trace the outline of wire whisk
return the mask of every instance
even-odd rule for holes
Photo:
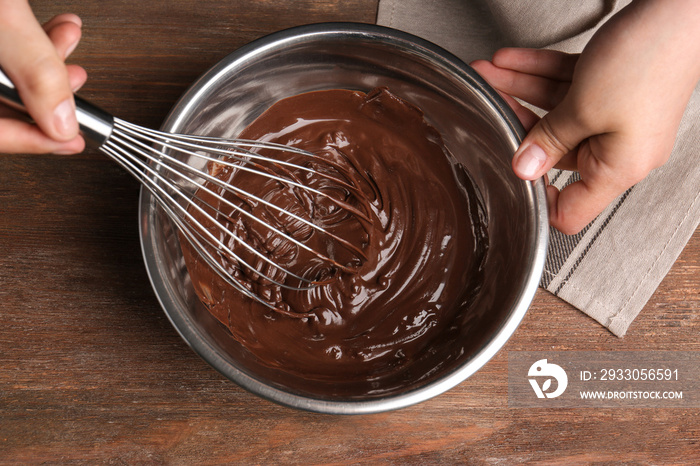
[[[319,199],[326,200],[359,222],[368,234],[369,215],[368,202],[353,180],[338,176],[335,170],[316,170],[313,165],[289,162],[288,157],[272,157],[276,153],[285,153],[317,163],[332,164],[313,153],[289,146],[266,142],[167,133],[149,129],[121,120],[76,96],[76,114],[83,135],[99,145],[99,150],[110,157],[141,182],[173,222],[182,236],[218,275],[245,295],[279,312],[297,316],[294,312],[280,308],[274,303],[256,293],[254,289],[239,277],[242,269],[266,283],[292,290],[305,290],[326,283],[335,272],[351,272],[367,258],[361,246],[353,244],[309,218],[287,210],[251,192],[246,191],[214,175],[220,169],[239,170],[275,181]],[[323,274],[302,275],[279,263],[230,230],[230,211],[258,224],[282,241],[306,251],[325,265]],[[231,196],[263,205],[283,218],[317,232],[350,253],[354,260],[341,263],[325,251],[317,250],[231,200]],[[0,69],[0,101],[26,112],[12,82]],[[311,186],[292,173],[305,172],[333,183],[345,193],[344,197],[333,196]],[[225,206],[227,212],[222,212],[219,206]]]

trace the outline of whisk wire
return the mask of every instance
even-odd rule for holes
[[[180,172],[162,161],[164,160],[176,165],[181,169],[185,170],[214,184],[229,192],[249,198],[329,236],[365,259],[364,254],[360,249],[338,236],[309,221],[266,200],[240,189],[188,164],[137,139],[141,135],[129,128],[125,128],[122,135],[120,130],[118,133],[140,148],[142,156],[161,166],[177,176],[182,176]],[[215,192],[187,177],[187,181],[192,183],[229,207],[253,221],[264,226],[299,247],[313,254],[322,260],[348,272],[348,267],[322,254],[278,229]],[[221,231],[265,261],[286,273],[305,282],[319,284],[319,282],[302,278],[285,270],[225,228]],[[177,150],[187,155],[197,157],[220,164],[221,160],[196,152],[176,146],[166,140],[158,140],[144,137],[147,141],[161,145],[166,149]],[[277,176],[269,177],[281,183],[286,183],[286,179]],[[249,169],[248,171],[263,176],[268,176],[265,172]],[[288,182],[306,190],[306,186],[289,180]],[[115,119],[115,129],[121,129],[121,121]],[[274,145],[282,150],[286,146]],[[213,209],[225,216],[219,209]],[[232,164],[237,168],[242,168],[237,164]],[[308,190],[318,191],[309,187]],[[165,139],[167,133],[162,133]],[[118,136],[114,135],[113,140]]]
[[[145,186],[169,218],[174,222],[177,229],[184,234],[187,240],[195,250],[223,280],[248,297],[266,306],[274,309],[279,312],[286,313],[285,311],[263,300],[258,296],[232,277],[221,264],[211,259],[206,249],[184,220],[172,210],[171,205],[179,205],[159,186],[151,181],[142,170],[133,165],[134,160],[140,165],[138,160],[121,154],[112,147],[106,144],[103,151],[132,175],[143,182]]]
[[[329,200],[347,210],[360,219],[370,221],[368,215],[350,204],[305,184],[260,169],[261,165],[252,161],[256,161],[289,168],[313,174],[326,179],[356,195],[361,194],[360,189],[346,181],[333,176],[296,163],[267,157],[241,147],[276,150],[298,154],[312,159],[321,160],[324,164],[338,168],[331,161],[322,159],[316,154],[300,149],[276,143],[244,140],[233,140],[214,137],[173,134],[139,127],[135,125],[115,118],[115,124],[122,132],[205,161],[266,177],[281,183],[299,188]],[[247,192],[216,179],[214,182],[231,192],[259,201],[261,200]],[[273,204],[265,204],[289,217],[293,214]],[[141,146],[155,153],[160,157],[168,155],[146,145]],[[304,222],[313,228],[322,231],[321,227],[298,217],[294,219]],[[182,168],[186,167],[199,175],[203,174],[184,163]],[[206,144],[206,153],[202,153],[202,144]],[[216,154],[221,157],[211,157],[208,153]],[[343,241],[343,239],[335,236],[334,240]],[[244,164],[257,166],[257,169]],[[352,246],[346,242],[345,246]]]
[[[216,137],[191,135],[173,134],[141,127],[119,119],[115,119],[123,131],[131,133],[155,143],[160,144],[168,140],[176,141],[179,145],[178,150],[185,146],[195,151],[190,154],[213,162],[273,178],[278,181],[295,186],[337,202],[340,201],[327,194],[306,185],[272,175],[251,170],[234,162],[230,162],[225,159],[213,158],[197,151],[201,149],[202,144],[207,144],[207,152],[225,156],[240,162],[248,163],[252,160],[288,167],[328,179],[334,183],[347,189],[352,192],[359,193],[359,188],[343,180],[333,176],[293,162],[267,157],[253,151],[252,149],[270,149],[292,153],[320,161],[326,165],[337,167],[329,160],[323,159],[316,154],[297,148],[277,143],[238,139],[234,140]],[[364,219],[370,220],[364,212],[357,211]]]
[[[207,263],[218,276],[246,296],[282,314],[297,318],[309,317],[311,313],[301,313],[281,308],[266,301],[246,287],[232,276],[221,264],[211,258],[209,250],[199,241],[205,239],[197,231],[192,229],[183,218],[170,207],[175,206],[181,211],[181,206],[159,185],[146,175],[144,164],[141,160],[111,144],[106,144],[101,150],[135,177],[141,181],[170,219],[174,222],[177,229],[182,233],[193,248]],[[312,289],[310,288],[294,287],[295,290]],[[279,284],[284,287],[291,288],[285,285]],[[140,165],[137,168],[134,164]]]
[[[160,173],[122,146],[129,147],[133,151],[138,151],[138,147],[130,146],[118,134],[114,134],[103,147],[104,151],[109,155],[123,162],[127,161],[139,165],[140,169],[128,170],[143,182],[149,189],[151,193],[158,196],[159,200],[175,207],[178,212],[175,217],[190,221],[180,225],[182,231],[186,229],[190,234],[195,234],[204,240],[213,243],[218,254],[234,260],[252,270],[257,270],[249,264],[209,231],[205,229],[194,229],[191,224],[200,225],[194,216],[162,187],[170,182]],[[211,214],[201,207],[199,202],[194,202],[182,191],[175,189],[174,193],[200,213],[225,235],[229,236],[259,258],[288,275],[300,281],[314,285],[314,281],[295,274],[267,257],[223,227]],[[152,156],[147,153],[141,153],[143,157],[161,167],[175,173],[179,173],[158,158]],[[271,277],[265,276],[269,281],[275,284],[288,289],[310,289],[301,287],[293,287],[279,282]],[[193,180],[189,180],[198,187],[211,194],[215,194],[205,186]]]

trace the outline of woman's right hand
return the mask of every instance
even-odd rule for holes
[[[86,144],[78,130],[73,93],[83,85],[87,78],[86,70],[76,65],[65,65],[64,61],[76,47],[80,39],[82,22],[78,16],[71,14],[64,14],[54,17],[42,27],[35,18],[26,0],[0,0],[0,66],[15,85],[33,122],[17,111],[0,105],[0,153],[52,153],[65,154],[81,152]]]

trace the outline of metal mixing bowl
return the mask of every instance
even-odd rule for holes
[[[460,354],[445,365],[436,358],[437,373],[404,391],[384,396],[335,399],[297,389],[291,381],[288,387],[270,383],[269,372],[232,338],[226,329],[208,313],[195,296],[172,224],[145,189],[141,192],[140,211],[141,242],[146,266],[156,294],[167,316],[184,339],[201,357],[228,378],[256,394],[288,406],[326,413],[371,413],[400,408],[429,399],[457,385],[483,366],[506,342],[521,321],[534,296],[544,264],[548,230],[543,181],[524,182],[513,175],[511,159],[524,133],[516,117],[494,90],[468,66],[439,47],[411,35],[378,26],[360,24],[332,23],[305,26],[282,31],[258,40],[232,53],[195,82],[174,108],[164,125],[166,131],[233,137],[276,100],[308,91],[341,88],[367,91],[376,86],[386,86],[396,94],[423,109],[429,123],[440,131],[448,148],[469,171],[482,193],[487,215],[490,245],[485,265],[486,281],[475,304],[476,312],[465,320],[458,342]]]

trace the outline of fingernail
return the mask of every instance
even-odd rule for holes
[[[75,112],[74,102],[72,98],[68,98],[59,104],[54,110],[54,125],[57,132],[61,135],[67,138],[75,135],[77,128],[77,120]]]
[[[530,144],[520,153],[515,162],[515,169],[521,177],[530,179],[536,177],[547,161],[547,156],[543,149],[536,144]]]
[[[64,59],[69,57],[76,48],[79,42],[80,41],[76,41],[72,44],[66,49]]]
[[[72,88],[72,91],[74,94],[78,92],[82,87],[84,83],[80,82],[82,83],[77,84],[76,86]]]
[[[76,151],[75,150],[65,149],[60,149],[52,152],[52,154],[57,155],[72,155],[76,153]]]

